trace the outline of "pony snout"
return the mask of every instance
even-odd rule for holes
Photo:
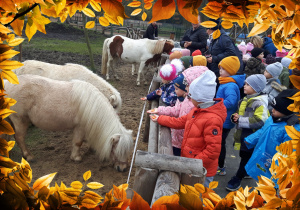
[[[123,172],[127,171],[127,163],[116,163],[115,162],[114,167],[118,172]]]

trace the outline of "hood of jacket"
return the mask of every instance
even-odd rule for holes
[[[264,44],[262,45],[268,45],[266,44],[272,43],[272,39],[269,37],[264,37]]]
[[[209,70],[206,66],[194,66],[189,68],[185,70],[184,70],[182,74],[183,74],[188,83],[189,86],[192,82],[194,80],[206,71]]]
[[[249,99],[248,102],[252,100],[258,100],[262,101],[265,105],[267,108],[268,106],[268,95],[264,94],[261,94],[257,96]]]
[[[240,89],[241,88],[245,85],[244,84],[246,76],[245,74],[241,75],[235,75],[231,76],[236,82],[236,83]]]
[[[261,60],[257,58],[251,57],[252,58],[248,58],[250,59],[248,60],[246,65],[250,68],[253,69],[259,66],[262,62]]]
[[[227,115],[227,110],[223,102],[225,100],[221,98],[216,98],[215,99],[214,98],[215,104],[207,108],[195,108],[197,109],[201,109],[202,112],[206,112],[213,113],[221,117],[223,123],[225,122]]]

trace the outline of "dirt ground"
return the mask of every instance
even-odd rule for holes
[[[33,171],[33,179],[32,184],[38,178],[50,173],[57,172],[56,176],[51,185],[54,186],[56,181],[59,185],[62,180],[69,187],[71,182],[77,180],[83,182],[83,173],[91,169],[92,175],[90,181],[96,181],[101,183],[105,186],[96,192],[103,196],[115,185],[119,185],[127,182],[128,172],[118,172],[113,168],[111,163],[105,162],[99,162],[95,154],[90,152],[85,144],[82,149],[83,159],[79,164],[71,160],[70,161],[72,132],[53,132],[43,131],[31,126],[26,137],[32,141],[28,143],[30,149],[35,157],[35,161],[29,162]],[[139,98],[146,95],[149,87],[146,84],[139,87],[136,86],[136,76],[131,76],[131,64],[122,64],[115,70],[121,79],[119,82],[112,78],[110,82],[121,94],[123,101],[122,109],[120,115],[121,121],[126,128],[133,130],[133,139],[136,140],[140,119],[144,103]],[[36,49],[28,50],[23,46],[22,61],[32,59],[56,64],[75,63],[89,66],[89,57],[72,53],[48,52]],[[60,31],[61,33],[54,33],[49,29],[47,35],[37,34],[37,36],[43,37],[47,41],[52,37],[61,39],[74,40],[78,38],[82,39],[83,33],[70,33],[70,31]],[[21,153],[17,144],[10,154],[13,160],[19,162],[21,161]],[[147,150],[147,144],[142,142],[144,128],[145,114],[141,133],[138,144],[138,149],[143,150]],[[101,55],[94,55],[95,64],[100,72],[101,61]],[[133,186],[135,168],[133,170],[130,178],[129,187]],[[145,75],[150,84],[152,77],[150,72]]]

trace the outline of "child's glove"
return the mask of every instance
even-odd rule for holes
[[[158,109],[156,108],[150,110],[148,110],[147,113],[153,114],[157,114],[158,113]]]

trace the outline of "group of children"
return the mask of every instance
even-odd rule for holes
[[[148,110],[153,121],[171,128],[173,151],[174,155],[192,158],[202,159],[203,165],[206,169],[207,173],[204,185],[207,187],[216,174],[225,175],[226,139],[231,129],[236,127],[234,138],[234,148],[240,150],[241,161],[235,176],[227,183],[226,190],[234,191],[240,188],[241,180],[249,176],[255,179],[261,175],[271,178],[269,170],[272,158],[276,151],[276,146],[289,139],[284,128],[285,125],[293,125],[296,129],[300,130],[296,115],[286,108],[294,101],[288,98],[295,94],[296,90],[284,88],[280,85],[281,90],[274,89],[273,81],[280,83],[278,77],[283,69],[282,64],[278,62],[268,65],[264,71],[255,72],[251,74],[236,75],[240,67],[240,62],[237,56],[225,57],[219,64],[220,77],[216,78],[215,74],[209,70],[200,55],[194,55],[189,58],[179,57],[173,58],[171,62],[161,67],[160,74],[163,84],[161,88],[149,94],[146,99],[150,100],[159,97],[168,106],[161,106],[153,110]],[[241,99],[240,93],[241,87],[245,96]],[[217,82],[220,84],[217,89]],[[196,65],[192,65],[196,61]]]

